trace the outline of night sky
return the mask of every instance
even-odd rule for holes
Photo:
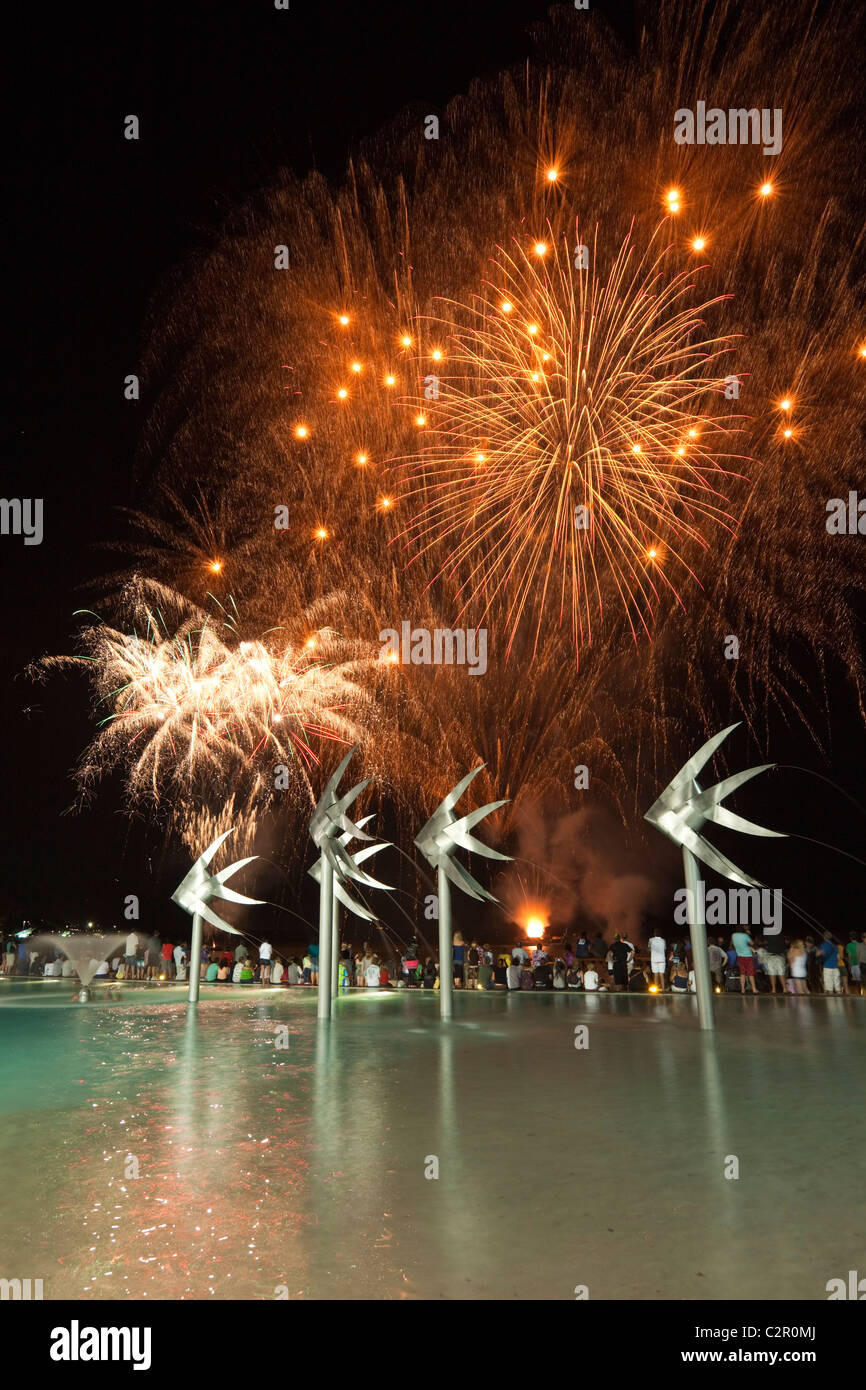
[[[123,378],[136,370],[148,306],[164,275],[193,255],[237,200],[264,184],[281,164],[339,179],[354,148],[409,103],[421,113],[437,112],[472,80],[531,55],[527,27],[546,13],[546,4],[467,3],[339,5],[293,0],[287,14],[266,0],[224,5],[182,2],[174,6],[116,6],[104,20],[77,8],[29,12],[18,52],[19,91],[7,129],[6,183],[13,195],[5,276],[11,300],[9,398],[4,416],[4,496],[45,498],[45,537],[41,546],[25,547],[19,537],[0,537],[6,607],[2,675],[4,784],[0,895],[3,926],[41,917],[49,924],[118,921],[124,893],[137,892],[147,908],[163,903],[183,872],[184,854],[165,854],[157,834],[120,816],[118,786],[106,781],[93,808],[77,816],[62,814],[75,795],[69,773],[89,737],[88,691],[73,677],[36,687],[20,673],[39,655],[72,650],[73,609],[100,605],[92,582],[121,562],[106,546],[126,538],[119,506],[147,504],[146,488],[135,478],[136,447],[149,403],[123,400]],[[768,848],[764,877],[790,886],[795,896],[838,929],[861,928],[866,869],[817,848],[792,842]],[[863,855],[865,817],[814,778],[785,773],[756,787],[749,811],[763,824],[791,827]],[[861,800],[866,764],[861,724],[841,680],[830,691],[830,727],[826,760],[802,730],[774,732],[772,756],[819,770]],[[593,1],[592,10],[612,15],[627,38],[632,31],[631,9]],[[123,140],[123,117],[137,113],[143,132],[138,143]]]

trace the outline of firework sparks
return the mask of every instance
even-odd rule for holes
[[[80,783],[85,789],[112,769],[123,769],[128,806],[150,805],[156,814],[165,808],[186,842],[194,848],[204,830],[213,831],[225,820],[241,824],[241,839],[248,843],[260,816],[281,793],[310,794],[309,770],[318,763],[317,742],[357,736],[350,710],[357,707],[356,664],[333,662],[340,643],[330,630],[317,631],[304,647],[297,647],[280,633],[271,634],[272,642],[240,640],[232,609],[221,608],[218,618],[188,604],[162,586],[150,582],[131,585],[124,598],[135,625],[131,632],[99,623],[84,630],[82,657],[48,659],[45,665],[83,665],[90,676],[101,725],[80,766]],[[178,615],[169,627],[166,615]]]
[[[498,252],[488,293],[465,305],[453,304],[449,365],[435,413],[436,439],[408,465],[418,482],[419,507],[403,533],[424,548],[449,543],[448,569],[467,574],[463,590],[483,597],[485,610],[502,594],[512,640],[528,608],[537,643],[549,608],[570,614],[575,641],[591,638],[593,597],[600,612],[612,585],[630,619],[648,629],[648,617],[675,564],[687,571],[686,544],[707,548],[712,525],[734,526],[723,491],[736,459],[722,447],[733,421],[708,409],[722,397],[725,381],[711,370],[729,344],[702,335],[703,318],[717,301],[690,305],[691,274],[665,272],[666,249],[651,245],[640,258],[627,237],[607,275],[572,268],[568,237],[558,244],[551,235],[543,263],[518,243],[513,254]],[[669,563],[663,570],[646,566],[663,548]]]
[[[378,664],[365,670],[362,759],[383,795],[424,812],[476,761],[487,763],[479,796],[512,798],[496,829],[503,834],[524,797],[572,805],[574,764],[592,766],[592,790],[625,811],[642,805],[684,731],[744,717],[760,737],[774,708],[811,726],[831,663],[843,666],[863,710],[864,675],[857,613],[865,578],[855,550],[826,535],[821,506],[861,467],[863,340],[859,149],[841,140],[843,106],[858,89],[857,43],[840,22],[810,22],[807,39],[795,6],[750,16],[730,0],[704,5],[668,0],[647,14],[639,52],[626,55],[601,25],[578,27],[563,6],[535,29],[536,57],[523,71],[482,80],[447,108],[448,135],[431,159],[419,159],[417,126],[399,121],[355,163],[342,189],[281,173],[270,190],[229,217],[213,253],[200,256],[171,308],[158,318],[142,369],[165,384],[143,439],[149,515],[137,517],[136,563],[201,606],[205,590],[242,595],[247,629],[275,655],[268,629],[285,627],[294,653],[322,626],[341,632],[351,654],[376,647],[378,633],[407,619],[431,628],[482,622],[489,628],[489,667],[482,681],[452,669]],[[767,168],[754,146],[675,146],[673,108],[747,92],[752,106],[786,109],[784,154]],[[231,709],[194,728],[198,763],[189,764],[189,723],[177,747],[177,770],[256,767],[288,733],[264,714],[244,732],[233,728]],[[171,782],[171,747],[153,724],[137,743],[159,749],[163,805]],[[586,271],[574,265],[576,213],[593,235]],[[291,245],[287,271],[263,269],[262,246]],[[808,653],[817,671],[805,682],[791,652]],[[723,398],[719,358],[737,340]],[[139,790],[153,798],[153,766],[145,756]],[[197,803],[218,815],[217,778]],[[728,634],[739,637],[739,660],[721,657]],[[286,529],[274,529],[274,503],[285,504]]]

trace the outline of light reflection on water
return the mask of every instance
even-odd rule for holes
[[[284,1285],[290,1297],[569,1298],[575,1283],[588,1283],[592,1297],[825,1297],[824,1282],[855,1255],[857,1221],[827,1224],[814,1191],[851,1191],[847,1176],[865,1139],[859,1059],[866,1027],[866,1000],[722,1000],[715,1038],[697,1032],[691,1001],[589,997],[457,997],[454,1025],[440,1027],[432,994],[343,998],[332,1027],[317,1025],[313,990],[213,995],[188,1012],[174,990],[137,996],[132,1006],[16,1003],[0,1009],[0,1165],[6,1178],[0,1275],[44,1278],[46,1298],[270,1298]],[[738,1154],[745,1182],[722,1178],[725,1157]],[[574,1049],[574,1024],[589,1023],[590,1047]],[[289,1025],[289,1050],[274,1046],[279,1025]],[[439,1180],[423,1176],[431,1156],[438,1160]]]

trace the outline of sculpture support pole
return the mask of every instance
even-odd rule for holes
[[[335,893],[332,903],[331,988],[331,998],[337,998],[339,991],[340,943],[339,923],[340,919],[340,905]]]
[[[201,968],[201,959],[203,928],[203,918],[197,913],[193,915],[189,967],[188,1003],[197,1003],[199,999],[199,992]]]
[[[331,951],[333,888],[333,871],[331,865],[323,857],[320,893],[319,929],[319,963],[317,997],[317,1015],[319,1020],[329,1021],[331,1016]]]
[[[450,885],[443,868],[439,866],[438,872],[439,949],[440,1011],[440,1020],[450,1020],[452,1016],[452,1003],[453,981],[451,915]]]
[[[700,1028],[709,1031],[714,1031],[713,998],[711,976],[709,967],[706,926],[703,920],[703,913],[699,910],[698,877],[698,863],[692,852],[683,846],[683,856],[688,913]]]

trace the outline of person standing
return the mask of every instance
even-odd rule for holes
[[[845,947],[846,964],[849,978],[853,985],[859,985],[861,980],[858,952],[858,944],[856,932],[852,931],[849,935],[849,940]]]
[[[464,984],[464,970],[466,949],[464,939],[458,930],[453,934],[452,945],[453,976],[454,984],[457,988],[462,988]]]
[[[859,966],[860,974],[860,990],[861,994],[866,994],[866,932],[862,932],[858,948],[857,961]]]
[[[590,944],[585,932],[582,932],[577,943],[576,953],[578,958],[582,960],[588,957],[590,953]]]
[[[628,986],[628,963],[630,944],[623,939],[620,934],[616,932],[611,948],[613,984],[618,989],[626,990]]]
[[[261,944],[259,950],[259,959],[261,970],[261,977],[260,982],[262,986],[270,983],[271,965],[273,950],[271,944],[265,940]]]
[[[771,993],[784,993],[784,980],[786,973],[786,962],[783,954],[772,951],[765,944],[758,949],[758,959],[769,981]]]
[[[173,944],[167,941],[163,941],[161,950],[162,962],[162,973],[168,981],[172,978],[172,962]]]
[[[845,947],[841,943],[838,946],[838,955],[837,964],[840,971],[840,989],[843,994],[848,994],[848,970],[847,959],[845,959]]]
[[[514,948],[512,952],[512,960],[516,959],[518,964],[521,968],[525,965],[528,965],[530,960],[529,954],[523,945],[518,943]]]
[[[466,961],[466,988],[475,990],[477,987],[480,961],[481,957],[477,942],[472,941],[467,954]]]
[[[724,983],[724,971],[727,960],[727,956],[723,948],[719,946],[715,938],[710,937],[708,941],[708,956],[710,972],[716,987],[722,988]]]
[[[130,979],[135,978],[136,970],[136,962],[138,946],[138,938],[136,933],[131,931],[127,937],[125,947],[125,978]]]
[[[826,994],[840,994],[840,978],[838,964],[839,949],[837,943],[833,941],[829,933],[825,933],[824,939],[817,949],[817,953],[821,960],[823,975],[823,989]]]
[[[158,975],[162,957],[162,943],[159,933],[155,932],[147,941],[147,979],[154,979]]]
[[[653,976],[653,981],[659,991],[663,993],[665,986],[666,955],[667,951],[666,940],[657,934],[651,937],[648,944],[650,955],[650,970]]]
[[[822,991],[823,985],[823,960],[820,952],[812,937],[806,937],[805,942],[807,961],[807,978],[810,992],[818,993]]]
[[[402,962],[403,970],[405,975],[407,988],[415,987],[417,983],[417,973],[419,962],[417,945],[414,940],[409,943]]]
[[[807,954],[805,943],[799,939],[793,942],[787,953],[793,986],[793,992],[798,995],[804,995],[808,993],[807,982]]]
[[[731,939],[733,949],[736,953],[737,965],[739,972],[741,994],[745,993],[745,982],[749,980],[752,994],[757,994],[755,971],[755,959],[752,941],[747,931],[740,931],[732,934]]]

